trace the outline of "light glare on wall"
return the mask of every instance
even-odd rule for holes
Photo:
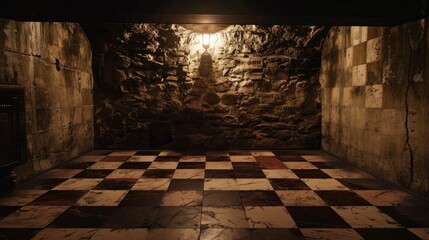
[[[213,34],[205,33],[201,35],[201,39],[200,40],[204,49],[207,51],[208,48],[213,48],[218,47],[223,45],[223,43],[222,39],[219,35],[221,34],[217,33]]]
[[[207,50],[210,46],[210,34],[203,34],[202,37],[202,44],[203,48],[205,48],[206,52]]]
[[[199,32],[194,32],[189,35],[189,38],[181,43],[189,49],[190,56],[198,56],[205,52],[210,53],[212,57],[217,57],[220,52],[219,50],[223,49],[226,42],[223,32],[216,32],[216,33],[205,31]]]

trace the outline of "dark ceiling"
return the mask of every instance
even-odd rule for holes
[[[143,22],[166,23],[213,23],[236,24],[281,24],[304,25],[395,25],[427,17],[428,0],[361,0],[357,1],[347,0],[247,0],[135,0],[127,1],[75,0],[71,1],[61,0],[1,0],[0,5],[0,17],[24,21],[59,21],[82,22]]]

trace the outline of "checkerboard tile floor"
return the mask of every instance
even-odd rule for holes
[[[13,193],[0,197],[0,239],[138,239],[155,240],[170,239],[337,239],[429,239],[429,207],[428,203],[380,181],[365,173],[350,167],[320,151],[220,151],[198,152],[148,151],[93,151],[22,185]]]

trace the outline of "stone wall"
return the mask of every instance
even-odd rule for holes
[[[88,151],[93,148],[93,109],[91,55],[90,45],[82,29],[79,24],[69,23],[16,22],[0,18],[0,85],[23,85],[25,89],[26,123],[28,150],[28,162],[16,169],[20,181],[28,178]]]
[[[318,97],[321,42],[326,35],[327,28],[306,26],[300,27],[278,26],[234,25],[228,26],[131,24],[104,24],[85,27],[93,48],[95,118],[95,145],[99,148],[172,148],[217,149],[225,148],[278,149],[308,148],[315,149],[320,148],[321,130],[320,102]],[[201,43],[202,33],[211,31],[211,44],[206,53]]]
[[[323,47],[322,66],[320,79],[322,87],[322,120],[323,148],[327,151],[335,154],[351,163],[393,183],[410,189],[423,196],[429,197],[429,83],[428,75],[429,65],[429,42],[427,20],[420,21],[393,27],[336,27],[331,29]]]

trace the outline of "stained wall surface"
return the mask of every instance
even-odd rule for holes
[[[319,91],[320,45],[328,29],[323,27],[256,26],[252,25],[212,26],[209,30],[196,25],[126,24],[105,24],[85,27],[92,44],[94,58],[95,144],[97,148],[176,148],[199,149],[290,149],[303,148],[320,149],[321,126]],[[210,45],[206,53],[202,45],[202,34],[211,30]]]
[[[69,23],[16,22],[10,20],[0,19],[0,85],[21,85],[25,87],[26,125],[28,149],[28,162],[16,169],[19,182],[41,172],[93,149],[93,100],[92,91],[93,85],[91,63],[91,49],[85,34],[79,24]]]
[[[423,196],[429,197],[429,81],[428,77],[429,63],[429,54],[428,19],[393,27],[335,27],[331,29],[323,46],[322,63],[320,79],[322,87],[322,141],[323,149],[340,157],[353,164],[395,184],[405,187]]]

